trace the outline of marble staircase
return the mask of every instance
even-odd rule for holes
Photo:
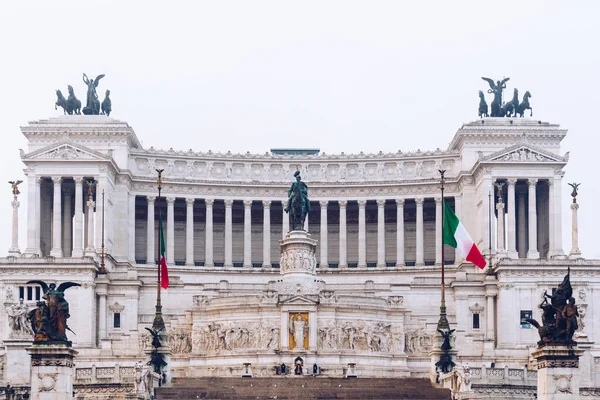
[[[156,400],[178,399],[183,400],[204,399],[208,400],[219,399],[241,400],[256,399],[266,400],[271,399],[283,400],[304,399],[335,400],[342,399],[352,400],[419,399],[450,399],[451,395],[448,389],[434,388],[427,379],[411,378],[361,378],[351,379],[320,377],[299,377],[288,376],[284,377],[254,378],[175,378],[172,383],[156,390]]]

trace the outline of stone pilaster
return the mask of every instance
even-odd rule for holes
[[[156,196],[147,196],[147,258],[146,265],[153,265],[155,262],[155,255],[156,257],[155,248],[155,202]]]
[[[233,267],[232,254],[232,210],[233,200],[229,199],[224,200],[225,206],[225,238],[224,261],[224,267]]]
[[[378,216],[377,241],[377,268],[383,268],[386,266],[385,257],[385,206],[386,200],[377,200],[378,210]]]
[[[404,234],[404,199],[396,199],[397,209],[397,224],[396,247],[397,260],[396,265],[398,267],[403,267],[405,264],[404,239],[405,235]]]
[[[263,259],[262,268],[271,268],[271,229],[270,210],[271,200],[266,200],[262,201],[263,207]]]
[[[346,211],[347,201],[338,201],[339,205],[340,214],[339,219],[339,263],[338,268],[347,268],[347,236],[346,215]]]
[[[248,268],[252,268],[252,258],[251,260],[252,252],[251,229],[251,212],[252,200],[243,200],[244,210],[244,236],[243,259],[243,267]]]
[[[359,224],[358,231],[358,268],[366,268],[366,206],[367,200],[358,200],[358,217]]]
[[[528,202],[529,206],[528,215],[529,219],[528,223],[529,243],[529,248],[527,254],[527,259],[538,259],[540,256],[538,249],[537,242],[537,219],[536,196],[536,191],[537,179],[532,178],[528,180]]]
[[[527,190],[520,187],[517,191],[517,201],[518,213],[519,217],[517,223],[518,239],[517,248],[518,254],[518,258],[525,258],[527,255],[527,214],[525,198]]]
[[[174,266],[175,262],[175,258],[174,251],[175,247],[174,230],[174,211],[175,197],[166,197],[167,209],[167,218],[166,240],[166,256],[168,265]]]
[[[214,199],[205,199],[206,211],[205,238],[205,267],[214,267],[213,248],[213,211]]]
[[[422,198],[415,199],[416,205],[416,266],[424,266],[424,228],[423,211],[423,207],[424,199]]]
[[[83,215],[84,217],[83,208],[83,177],[79,176],[73,177],[75,184],[75,209],[73,219],[74,223],[73,236],[73,244],[72,257],[83,257]]]
[[[53,200],[52,237],[52,247],[50,255],[54,257],[63,257],[62,242],[62,235],[61,204],[61,187],[62,177],[52,177],[53,185],[54,185]]]
[[[107,338],[107,304],[108,286],[109,282],[106,275],[100,275],[96,281],[96,285],[95,289],[98,300],[98,339],[102,340]]]
[[[130,192],[128,195],[128,205],[129,209],[128,216],[128,245],[128,257],[131,262],[134,263],[136,262],[136,253],[135,249],[136,245],[136,198],[135,194]]]
[[[27,214],[30,216],[27,219],[27,246],[24,252],[25,255],[30,257],[42,255],[38,250],[40,246],[39,234],[40,228],[39,210],[41,201],[40,196],[40,178],[31,172],[33,171],[28,171],[28,179],[27,183],[28,189],[28,199]]]
[[[31,399],[36,400],[69,400],[73,398],[73,359],[79,353],[66,345],[34,345],[26,350],[31,356]]]
[[[320,227],[320,265],[322,269],[328,267],[328,229],[327,210],[329,201],[320,201],[321,212]]]
[[[194,206],[195,198],[186,198],[186,249],[185,266],[195,266],[194,253]]]
[[[508,237],[507,256],[514,259],[518,258],[518,254],[516,246],[516,194],[515,187],[517,180],[513,178],[507,180],[507,198],[508,206],[507,223]]]

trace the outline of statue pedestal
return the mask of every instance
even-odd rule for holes
[[[585,352],[574,345],[571,349],[565,345],[557,345],[555,346],[547,346],[540,348],[532,354],[537,361],[538,371],[537,398],[540,400],[574,400],[579,399],[580,378],[579,369],[579,357]]]
[[[317,244],[316,240],[312,239],[308,233],[304,231],[290,231],[280,243],[281,251],[280,273],[282,278],[277,285],[277,291],[282,294],[318,294],[322,286],[322,282],[315,280],[316,274],[316,258],[315,253]]]
[[[53,344],[51,345],[35,344],[26,350],[31,356],[31,400],[62,400],[73,399],[73,360],[78,352],[64,344]]]
[[[29,355],[27,354],[27,350],[32,344],[32,339],[8,339],[3,342],[6,349],[5,368],[5,380],[13,386],[25,385],[29,385],[30,371]]]

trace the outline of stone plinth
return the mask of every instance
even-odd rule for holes
[[[29,356],[27,353],[27,349],[32,345],[32,339],[8,339],[3,341],[5,348],[6,346],[5,373],[5,380],[11,383],[12,386],[29,385],[29,368],[30,370]]]
[[[579,371],[579,358],[584,352],[575,346],[570,348],[563,345],[557,346],[547,346],[540,348],[531,355],[537,360],[538,372],[537,398],[540,400],[574,400],[579,399],[580,376]]]
[[[65,345],[58,344],[50,345],[42,345],[35,344],[27,349],[31,357],[31,400],[64,400],[73,398],[73,358],[79,353],[72,348]]]
[[[321,286],[320,282],[315,279],[316,275],[316,259],[315,252],[317,244],[316,240],[312,239],[308,233],[304,231],[290,231],[281,242],[280,246],[281,248],[280,273],[282,277],[277,286],[277,291],[282,294],[289,293],[315,294],[319,293]]]

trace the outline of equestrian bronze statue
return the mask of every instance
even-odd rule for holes
[[[289,214],[291,230],[304,230],[304,226],[305,220],[309,212],[311,211],[310,202],[307,195],[308,189],[307,185],[301,181],[300,171],[296,171],[294,174],[296,181],[292,183],[291,187],[288,191],[288,206],[283,210]]]

